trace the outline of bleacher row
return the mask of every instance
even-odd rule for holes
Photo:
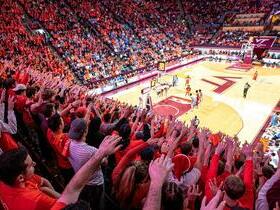
[[[217,0],[215,10],[203,1],[182,1],[181,8],[171,1],[145,1],[119,0],[115,5],[108,1],[89,1],[85,0],[75,1],[68,0],[52,1],[41,1],[21,0],[19,1],[6,1],[1,7],[1,15],[6,22],[2,22],[1,43],[3,47],[1,51],[1,62],[6,67],[15,63],[22,64],[21,69],[25,70],[34,66],[44,66],[44,70],[62,74],[72,80],[74,75],[79,81],[92,87],[99,87],[107,83],[113,83],[120,80],[125,80],[124,73],[129,77],[129,72],[154,64],[161,60],[170,60],[179,58],[194,45],[208,44],[230,46],[241,46],[251,35],[260,35],[265,32],[252,32],[239,29],[233,32],[224,32],[222,28],[224,20],[238,20],[243,18],[242,13],[237,15],[235,11],[251,13],[250,17],[264,18],[264,23],[277,2],[271,1],[262,1],[260,10],[256,14],[253,2],[241,1],[237,2]],[[43,61],[30,61],[40,57]],[[33,33],[41,29],[44,33]]]

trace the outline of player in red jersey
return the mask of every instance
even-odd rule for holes
[[[191,89],[190,85],[187,85],[186,88],[186,92],[185,96],[190,95],[191,91]]]
[[[196,90],[196,105],[197,107],[200,101],[200,97],[199,92],[200,91]]]
[[[258,75],[258,71],[256,71],[253,76],[253,80],[255,80],[256,82]]]

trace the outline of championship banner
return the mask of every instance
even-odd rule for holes
[[[252,44],[254,45],[254,48],[269,49],[272,47],[276,39],[276,37],[254,37],[253,40]]]

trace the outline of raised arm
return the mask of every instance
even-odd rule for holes
[[[280,179],[280,169],[279,166],[275,174],[268,180],[266,182],[262,187],[258,194],[257,201],[256,199],[255,209],[258,210],[262,210],[269,209],[268,201],[267,200],[266,195],[267,193],[271,188],[274,184],[275,183]]]
[[[253,149],[252,145],[245,145],[245,147],[243,151],[246,157],[246,160],[244,164],[244,175],[243,180],[245,187],[246,188],[245,193],[240,200],[246,208],[253,209],[254,205],[254,194],[253,187],[254,189],[254,184],[253,179],[254,181],[253,173],[254,169],[253,162]]]
[[[98,150],[97,151],[86,164],[82,166],[78,172],[74,176],[66,187],[58,201],[67,205],[73,203],[75,203],[78,199],[80,193],[92,175],[97,169],[100,165],[103,158],[117,151],[120,147],[121,146],[117,146],[117,145],[121,138],[112,136],[107,136],[100,145]]]
[[[151,180],[151,182],[148,194],[143,210],[160,210],[161,208],[161,195],[162,187],[167,177],[167,176],[173,167],[173,164],[170,158],[166,156],[165,158],[162,154],[162,156],[154,161],[151,162],[149,166],[149,173]]]
[[[97,107],[96,106],[96,102],[93,107],[95,113],[102,121],[102,117]]]
[[[150,145],[146,142],[142,142],[144,143],[140,144],[137,146],[128,151],[122,158],[118,164],[114,169],[112,175],[112,179],[113,183],[116,183],[118,179],[118,178],[123,171],[126,167],[134,158],[138,153]]]
[[[167,156],[171,158],[173,155],[173,153],[176,148],[178,144],[178,143],[186,133],[187,132],[187,128],[184,126],[182,126],[180,135],[176,138],[172,140],[169,139],[168,142],[172,141],[172,142],[168,150]]]
[[[194,167],[199,169],[201,172],[202,166],[202,162],[204,155],[203,156],[204,150],[204,143],[206,140],[206,133],[203,131],[201,131],[198,136],[199,142],[199,147],[197,157],[197,159],[194,165]]]
[[[225,150],[225,146],[227,146],[222,142],[220,142],[216,148],[215,153],[212,158],[210,162],[210,166],[207,174],[205,186],[205,194],[208,200],[212,198],[212,194],[210,186],[210,181],[217,177],[218,168],[220,156],[223,151]]]
[[[73,108],[75,108],[79,106],[81,102],[80,100],[77,100],[71,103],[65,108],[60,112],[60,115],[61,117],[69,113],[69,111]]]
[[[231,173],[233,163],[233,159],[235,152],[236,148],[236,144],[229,140],[227,143],[227,152],[226,161],[225,170],[230,173]]]
[[[139,111],[137,111],[136,119],[132,125],[131,128],[131,134],[134,135],[139,121],[141,114],[141,112]]]
[[[7,119],[8,117],[8,121],[6,124],[4,121],[4,113],[5,107],[4,103],[1,103],[0,106],[0,110],[1,114],[0,115],[1,131],[3,132],[7,132],[11,134],[15,134],[17,131],[17,123],[15,114],[13,109],[14,107],[14,98],[13,96],[9,96],[8,101],[8,114]],[[2,102],[2,99],[1,100]]]

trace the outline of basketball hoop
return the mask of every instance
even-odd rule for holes
[[[253,55],[254,49],[254,44],[252,44],[249,40],[248,43],[242,45],[241,49],[240,53],[241,51],[241,55],[243,59],[243,63],[246,64],[252,64]]]

